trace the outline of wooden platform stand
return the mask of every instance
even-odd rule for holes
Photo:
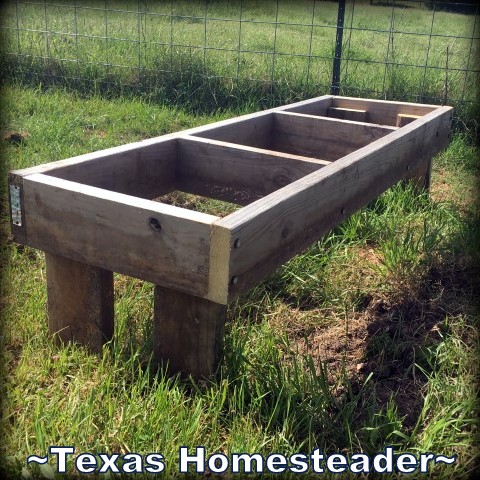
[[[75,341],[97,352],[112,337],[114,323],[113,272],[117,272],[155,283],[154,330],[154,350],[156,361],[167,365],[171,371],[203,377],[213,374],[218,365],[223,351],[224,322],[228,303],[402,178],[415,181],[419,188],[428,188],[432,157],[448,144],[452,114],[450,107],[325,96],[193,129],[9,173],[12,232],[15,240],[46,252],[49,331],[61,342]],[[223,218],[169,205],[153,200],[175,189],[238,204],[243,207]]]

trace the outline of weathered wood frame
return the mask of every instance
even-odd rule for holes
[[[65,341],[76,340],[96,350],[113,335],[113,271],[153,282],[157,287],[155,298],[155,351],[158,360],[167,360],[171,368],[198,376],[207,375],[215,369],[221,354],[225,309],[228,302],[263,279],[268,274],[402,178],[408,178],[428,188],[432,156],[448,144],[452,117],[452,107],[324,96],[172,134],[9,173],[13,239],[46,252],[50,331]],[[180,190],[245,205],[224,218],[168,205],[151,200],[172,190]]]

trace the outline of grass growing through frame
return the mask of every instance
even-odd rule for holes
[[[5,470],[19,476],[28,454],[44,455],[49,445],[74,445],[78,452],[161,452],[165,455],[167,474],[176,474],[178,447],[204,445],[208,452],[308,453],[317,446],[328,452],[380,452],[387,443],[402,451],[428,451],[459,456],[455,467],[434,466],[434,474],[444,478],[467,478],[478,459],[478,315],[479,209],[474,200],[474,182],[479,173],[478,151],[464,134],[454,136],[451,147],[435,160],[431,198],[416,196],[410,187],[395,186],[229,306],[225,356],[217,379],[198,383],[167,377],[151,368],[153,291],[150,284],[116,274],[115,278],[116,338],[99,358],[74,345],[56,349],[47,336],[45,266],[42,252],[14,244],[9,236],[6,182],[2,182],[2,346],[2,463]],[[140,101],[85,99],[66,93],[11,87],[3,91],[2,146],[4,157],[3,172],[196,125],[219,118],[195,116]],[[50,470],[30,467],[27,474],[48,477]]]

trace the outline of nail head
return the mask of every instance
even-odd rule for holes
[[[157,218],[151,217],[149,219],[149,224],[153,231],[160,231],[161,229],[161,225]]]

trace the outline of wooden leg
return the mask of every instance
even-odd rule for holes
[[[420,166],[412,172],[407,175],[406,179],[411,181],[414,185],[418,193],[425,191],[429,192],[430,186],[432,159],[428,158],[421,162]]]
[[[65,342],[76,342],[87,347],[94,352],[101,352],[103,344],[112,338],[114,320],[113,273],[105,270],[51,254],[46,254],[49,330],[51,334],[55,334],[58,340]]]
[[[191,374],[194,378],[207,377],[214,373],[221,359],[223,348],[224,326],[227,307],[204,299],[163,287],[155,286],[154,326],[154,350],[155,360],[159,363],[168,363],[169,370],[173,373],[180,372],[184,374]]]

